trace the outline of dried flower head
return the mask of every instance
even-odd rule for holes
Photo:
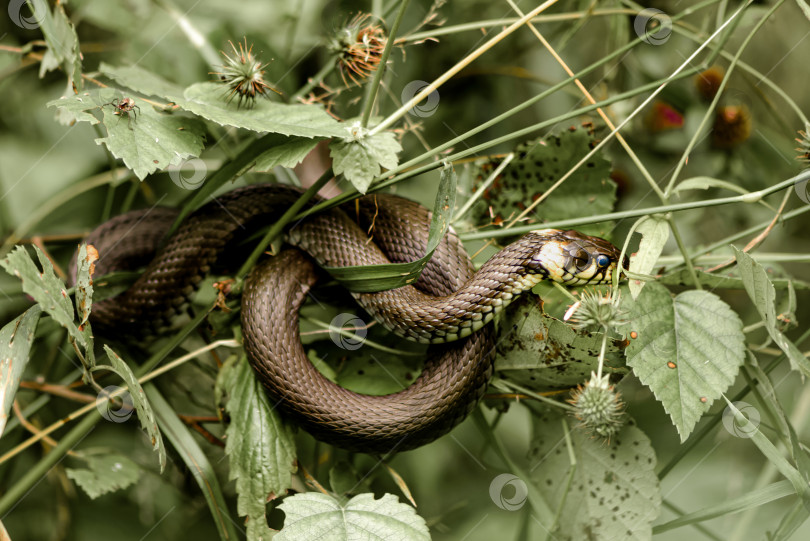
[[[344,83],[348,86],[347,77],[356,85],[378,69],[387,40],[384,31],[381,26],[374,24],[369,13],[357,15],[338,32],[331,45],[331,49],[339,55],[338,63]]]
[[[616,434],[622,427],[624,423],[624,404],[621,400],[621,395],[609,382],[609,376],[606,374],[600,378],[592,372],[591,379],[583,386],[579,386],[573,392],[569,403],[575,407],[574,415],[581,421],[583,427],[594,434],[608,439]]]
[[[720,66],[712,66],[695,76],[695,86],[701,98],[706,101],[710,101],[714,99],[725,76],[725,70]]]
[[[230,40],[229,43],[234,53],[232,57],[222,50],[221,52],[226,62],[221,68],[222,72],[213,72],[212,74],[217,75],[220,81],[226,84],[231,89],[226,100],[230,102],[234,96],[238,96],[238,104],[246,103],[247,107],[252,107],[257,95],[265,96],[268,89],[280,94],[280,92],[268,85],[263,78],[264,73],[263,69],[268,64],[263,64],[252,54],[252,44],[249,48],[245,38],[244,43],[238,42],[238,48]]]
[[[715,115],[715,120],[712,133],[712,143],[715,148],[726,149],[731,149],[745,142],[750,136],[752,129],[752,120],[750,112],[748,108],[744,103],[737,105],[727,105],[718,108]]]
[[[570,306],[564,317],[564,321],[568,321],[581,330],[595,330],[614,329],[626,323],[623,317],[624,313],[619,307],[619,296],[614,301],[608,291],[604,296],[596,290],[582,292],[580,301]]]

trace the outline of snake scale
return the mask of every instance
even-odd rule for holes
[[[424,255],[431,215],[427,209],[407,199],[382,194],[363,197],[346,209],[333,209],[313,216],[287,230],[287,242],[295,246],[259,263],[246,279],[242,299],[241,320],[247,357],[275,405],[290,419],[322,441],[353,451],[384,453],[412,449],[438,438],[460,422],[481,398],[492,372],[493,332],[486,324],[518,294],[547,278],[569,285],[608,282],[617,264],[620,252],[609,242],[572,231],[548,230],[528,233],[493,256],[476,272],[457,235],[451,230],[440,243],[418,280],[412,285],[377,293],[353,293],[358,302],[387,328],[408,339],[431,344],[422,374],[407,389],[385,396],[362,395],[340,387],[323,376],[307,358],[299,337],[298,312],[318,277],[317,265],[338,267],[412,261]],[[95,332],[121,337],[138,336],[157,322],[169,322],[218,260],[231,258],[229,247],[280,216],[302,193],[297,189],[279,185],[251,185],[228,192],[193,212],[164,243],[164,237],[179,211],[160,207],[129,212],[101,224],[85,240],[100,252],[95,275],[146,266],[144,273],[123,294],[94,304],[91,319]]]

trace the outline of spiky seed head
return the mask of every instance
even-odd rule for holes
[[[586,290],[581,295],[580,301],[570,306],[563,319],[570,322],[580,330],[595,330],[614,329],[626,323],[623,317],[624,313],[619,307],[619,296],[613,301],[609,292],[603,295],[596,290],[590,291]]]
[[[341,28],[331,41],[330,48],[339,55],[338,63],[344,83],[348,86],[347,77],[356,85],[378,69],[387,40],[383,28],[372,21],[369,13],[360,13]]]
[[[615,435],[622,427],[624,423],[624,404],[621,400],[621,395],[609,382],[609,377],[606,373],[599,379],[593,371],[590,380],[572,392],[572,396],[569,401],[575,408],[574,414],[581,422],[583,427],[594,434],[608,439]]]
[[[796,139],[800,146],[795,150],[800,154],[796,158],[808,165],[810,165],[810,124],[807,124],[804,129],[798,132],[801,137]]]
[[[254,56],[251,44],[249,47],[245,38],[244,42],[238,42],[238,49],[230,40],[229,43],[233,52],[233,57],[224,51],[221,51],[226,63],[220,67],[221,71],[212,73],[218,76],[219,80],[231,89],[227,97],[228,103],[237,95],[239,107],[244,103],[249,108],[253,106],[257,96],[266,96],[267,89],[280,94],[280,92],[268,85],[264,80],[264,68],[268,64],[263,64]]]

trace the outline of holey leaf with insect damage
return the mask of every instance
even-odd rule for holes
[[[576,541],[584,539],[646,541],[652,538],[652,523],[660,513],[661,499],[659,480],[655,473],[656,457],[649,438],[630,419],[610,441],[595,437],[588,431],[577,425],[577,420],[568,418],[564,424],[557,415],[544,408],[541,413],[532,418],[533,435],[528,457],[532,465],[531,480],[549,502],[560,502],[558,527],[549,538],[561,541]],[[572,465],[571,454],[577,460]]]
[[[696,290],[685,291],[673,297],[665,287],[654,282],[649,282],[635,301],[628,295],[622,295],[622,306],[628,313],[627,333],[630,340],[626,350],[627,362],[641,382],[650,388],[669,414],[683,442],[687,438],[700,418],[733,382],[744,359],[744,338],[741,319],[726,303],[712,293]]]

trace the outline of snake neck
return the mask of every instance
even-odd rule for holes
[[[356,298],[372,316],[393,332],[405,338],[423,343],[440,343],[453,341],[468,336],[488,323],[517,297],[550,276],[563,262],[559,243],[553,242],[556,238],[556,230],[548,230],[542,235],[528,235],[511,244],[493,256],[457,292],[441,297],[427,295],[410,286],[388,291],[370,294],[355,294]]]

